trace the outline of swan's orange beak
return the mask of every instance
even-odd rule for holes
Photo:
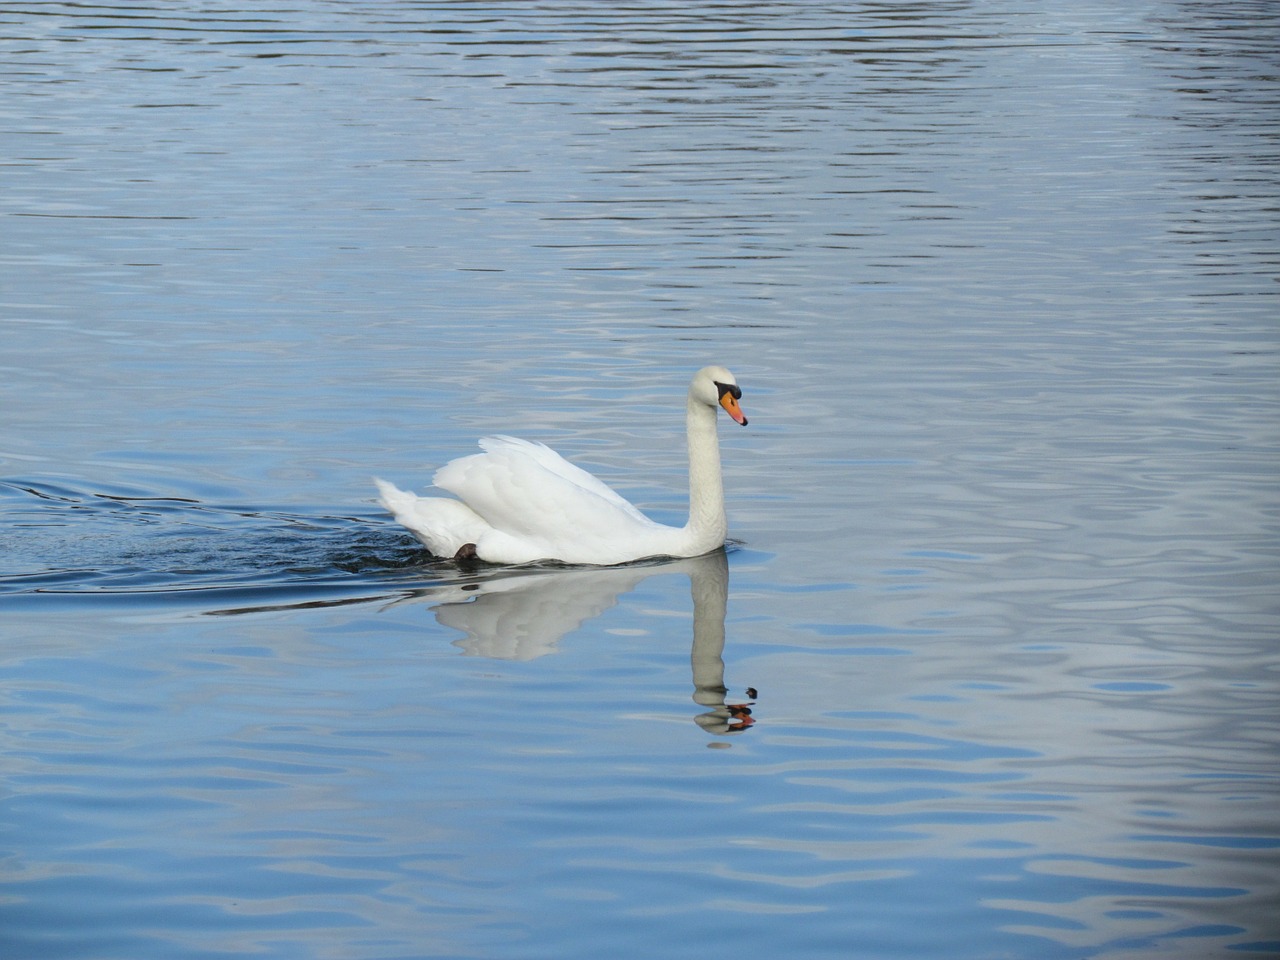
[[[736,423],[746,426],[748,421],[740,408],[737,397],[730,390],[723,390],[720,396],[720,404]]]

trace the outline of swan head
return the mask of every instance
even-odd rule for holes
[[[745,426],[748,422],[739,405],[742,393],[733,374],[722,366],[709,366],[697,371],[690,386],[690,398],[713,408],[718,406],[724,409],[735,422]]]

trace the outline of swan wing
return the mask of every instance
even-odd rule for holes
[[[638,520],[650,520],[632,504],[594,475],[568,461],[551,448],[541,443],[503,435],[482,438],[479,442],[481,448],[488,452],[513,457],[521,456],[529,458],[539,466],[585,491],[589,492],[618,507]]]
[[[544,445],[509,437],[487,437],[481,441],[483,453],[457,459],[440,468],[433,477],[435,485],[458,496],[502,538],[504,552],[509,552],[517,540],[528,553],[528,559],[555,558],[575,562],[620,562],[605,558],[630,547],[646,551],[654,534],[668,529],[648,518],[600,480],[568,462]],[[642,556],[643,552],[630,554],[626,559]]]

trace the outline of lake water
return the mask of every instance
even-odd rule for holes
[[[17,958],[865,958],[1194,958],[1280,955],[1280,517],[1280,228],[1280,10],[1265,0],[1034,3],[461,2],[84,4],[32,1],[0,12],[0,956]],[[467,569],[433,561],[374,504],[370,475],[422,489],[434,468],[497,431],[546,441],[667,523],[683,520],[683,395],[691,372],[711,361],[737,373],[750,426],[721,425],[732,542],[727,555],[609,569]]]

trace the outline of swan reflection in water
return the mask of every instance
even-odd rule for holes
[[[466,634],[454,643],[468,655],[511,660],[531,660],[556,651],[557,641],[616,604],[618,598],[652,576],[681,573],[689,575],[693,605],[693,630],[691,660],[695,702],[709,710],[694,719],[704,730],[717,735],[738,734],[754,725],[750,704],[727,704],[723,656],[729,573],[726,553],[723,549],[698,557],[632,566],[564,569],[527,569],[500,571],[482,580],[415,591],[411,599],[435,601],[432,610],[440,624]],[[748,688],[747,697],[754,699],[755,691]]]

